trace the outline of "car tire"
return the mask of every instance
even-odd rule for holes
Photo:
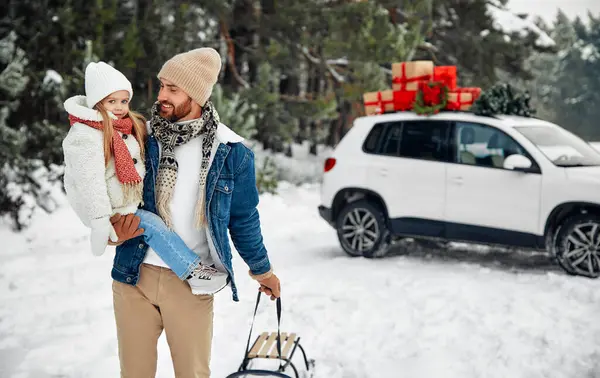
[[[369,258],[383,257],[389,250],[391,238],[387,223],[387,220],[380,206],[366,200],[360,200],[347,204],[341,211],[336,220],[336,228],[339,242],[345,252],[352,257],[357,257],[361,256]]]
[[[562,257],[562,252],[559,252],[558,244],[557,242],[558,236],[561,230],[562,226],[559,225],[552,236],[551,239],[547,245],[547,249],[555,259],[557,263],[567,274],[572,275],[576,275],[572,268],[567,264],[565,262]]]
[[[590,278],[596,278],[600,277],[600,216],[589,214],[579,214],[569,218],[557,229],[553,243],[554,254],[559,266],[569,274],[582,276]]]

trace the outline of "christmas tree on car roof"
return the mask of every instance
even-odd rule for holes
[[[521,91],[506,83],[498,83],[482,93],[470,110],[475,114],[487,116],[491,116],[499,114],[508,115],[514,115],[526,117],[531,117],[537,112],[530,106],[530,94],[526,91]]]

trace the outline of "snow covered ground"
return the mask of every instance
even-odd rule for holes
[[[331,378],[443,377],[448,378],[488,377],[493,378],[600,377],[600,281],[566,276],[542,255],[532,256],[487,248],[468,249],[458,244],[444,250],[412,250],[411,244],[397,249],[388,257],[376,260],[347,257],[339,247],[334,232],[317,214],[318,187],[313,185],[296,186],[281,184],[278,196],[263,195],[260,206],[266,245],[283,286],[283,309],[282,330],[298,332],[309,356],[317,361],[316,377]],[[87,234],[67,206],[50,216],[37,218],[32,227],[20,235],[1,229],[0,270],[0,378],[37,378],[54,377],[101,378],[118,376],[117,348],[112,309],[110,269],[113,251],[95,259],[88,250]],[[235,304],[225,290],[216,299],[214,346],[212,363],[213,377],[221,378],[236,369],[241,360],[254,305],[256,286],[245,273],[247,269],[239,257],[233,262],[239,278],[241,302]],[[255,331],[275,330],[275,305],[265,300],[260,306]],[[173,377],[168,348],[164,336],[160,338],[158,377]]]

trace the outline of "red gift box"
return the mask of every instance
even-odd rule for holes
[[[417,91],[409,91],[404,90],[404,91],[393,91],[394,110],[399,111],[405,111],[412,110],[414,106],[416,99]]]
[[[449,90],[454,90],[457,86],[457,70],[456,66],[435,66],[433,74],[433,81],[438,81],[447,86]]]

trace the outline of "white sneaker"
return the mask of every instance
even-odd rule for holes
[[[195,270],[191,272],[190,276],[187,280],[194,295],[208,295],[216,293],[225,287],[228,283],[228,273],[223,273],[214,268],[214,266],[210,266],[199,264]]]

